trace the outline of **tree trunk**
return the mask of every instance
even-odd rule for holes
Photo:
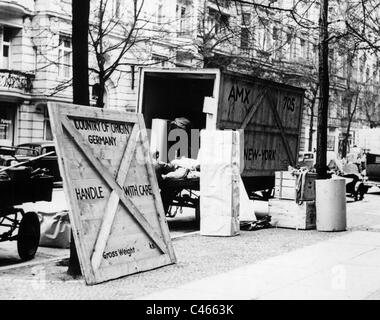
[[[353,111],[349,113],[348,125],[347,126],[346,134],[342,142],[342,157],[346,157],[347,155],[348,148],[349,144],[349,139],[351,128],[352,123],[357,109],[360,91],[361,90],[359,90],[356,95]],[[352,98],[351,101],[352,103]]]
[[[72,0],[72,37],[73,59],[73,103],[88,106],[89,104],[89,88],[88,65],[88,43],[89,21],[90,0]]]
[[[319,38],[319,72],[320,94],[320,102],[318,108],[318,121],[317,144],[317,151],[316,166],[318,178],[321,179],[327,178],[327,136],[328,120],[329,98],[329,90],[330,86],[329,81],[329,74],[328,55],[329,51],[328,38],[328,0],[322,0],[320,4],[321,6],[320,10],[319,27],[320,31]]]
[[[315,104],[317,100],[317,95],[319,91],[319,84],[318,82],[314,92],[313,93],[313,98],[311,104],[311,111],[309,129],[309,140],[308,151],[312,152],[313,133],[314,129],[314,116]]]
[[[96,105],[96,107],[101,108],[105,107],[104,106],[104,103],[105,87],[104,74],[103,76],[101,72],[99,74],[99,87],[97,100]]]
[[[72,0],[72,30],[73,66],[73,103],[81,105],[89,105],[89,89],[88,66],[88,42],[89,20],[90,0]],[[81,270],[73,235],[71,233],[70,254],[69,266],[67,272],[67,273],[73,276],[77,276],[81,275]]]

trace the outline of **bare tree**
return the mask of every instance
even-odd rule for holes
[[[379,97],[377,93],[372,90],[367,89],[363,91],[362,98],[362,110],[369,124],[370,128],[375,128],[380,126],[380,110]]]
[[[125,6],[122,5],[122,1],[100,0],[96,3],[94,3],[93,14],[96,18],[90,25],[90,46],[95,57],[96,66],[89,69],[95,74],[98,81],[96,88],[97,101],[96,106],[101,108],[104,104],[103,102],[106,88],[106,84],[116,73],[125,72],[125,67],[131,65],[126,60],[126,55],[132,51],[139,44],[146,43],[152,39],[145,33],[150,21],[144,19],[143,12],[145,0],[135,0],[131,1]]]

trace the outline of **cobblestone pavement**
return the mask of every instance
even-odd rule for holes
[[[94,286],[86,286],[83,279],[74,279],[66,275],[67,267],[53,262],[25,267],[0,271],[0,299],[135,299],[156,292],[168,289],[213,275],[222,273],[300,248],[347,234],[352,230],[380,230],[380,192],[376,190],[372,190],[363,201],[348,203],[347,210],[349,232],[325,233],[314,231],[300,231],[285,229],[270,229],[248,232],[241,232],[240,236],[228,238],[202,237],[196,234],[175,239],[173,244],[178,260],[177,264],[143,273],[133,275]]]

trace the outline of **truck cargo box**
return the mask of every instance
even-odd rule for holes
[[[245,75],[213,69],[151,69],[141,68],[140,73],[140,79],[138,105],[138,111],[143,113],[147,128],[151,128],[152,120],[156,118],[172,120],[179,117],[185,117],[191,121],[193,129],[244,129],[244,169],[242,176],[246,187],[250,190],[262,190],[274,187],[274,172],[287,170],[288,166],[296,164],[298,156],[304,95],[303,89]],[[193,135],[192,143],[200,136]]]

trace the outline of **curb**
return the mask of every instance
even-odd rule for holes
[[[69,258],[69,255],[64,255],[66,256],[52,258],[46,259],[39,261],[37,261],[25,262],[13,265],[6,266],[0,267],[0,272],[9,270],[27,267],[37,266],[37,265],[50,263],[55,262],[59,262],[61,261]]]

